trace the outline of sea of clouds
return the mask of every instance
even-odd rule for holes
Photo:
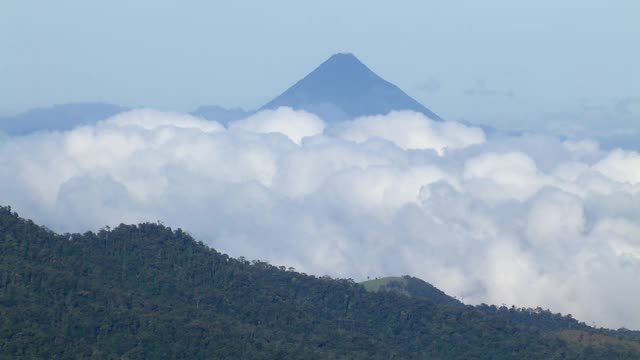
[[[0,203],[57,231],[86,231],[119,224],[158,220],[172,227],[182,227],[207,244],[227,254],[289,266],[308,273],[362,280],[379,276],[412,274],[469,303],[488,303],[549,308],[600,326],[640,328],[640,287],[637,282],[640,277],[640,153],[621,149],[605,150],[594,140],[568,141],[536,134],[513,135],[485,134],[483,130],[453,122],[435,122],[416,112],[400,112],[361,118],[331,126],[313,114],[284,108],[264,111],[227,126],[188,115],[144,109],[129,111],[95,124],[63,132],[47,132],[15,137],[0,137]]]

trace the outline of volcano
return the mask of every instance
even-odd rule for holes
[[[383,79],[372,71],[351,53],[340,53],[332,56],[309,74],[260,109],[273,109],[284,106],[317,114],[326,121],[333,122],[368,115],[386,114],[394,110],[410,110],[422,113],[434,120],[442,120],[439,116],[411,97],[395,85]]]

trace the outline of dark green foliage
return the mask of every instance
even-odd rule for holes
[[[579,345],[532,327],[515,324],[499,316],[490,316],[472,307],[436,305],[432,302],[389,293],[370,293],[351,281],[315,277],[284,270],[262,262],[231,258],[194,241],[187,233],[155,224],[125,225],[95,233],[58,235],[12,213],[9,208],[0,208],[0,359],[71,359],[129,359],[222,358],[229,359],[288,358],[401,359],[420,358],[443,359],[626,359],[639,358],[638,353],[624,347]]]
[[[554,314],[549,310],[544,310],[540,308],[533,309],[529,308],[517,308],[513,306],[509,308],[505,306],[498,307],[494,305],[481,304],[476,308],[486,314],[503,318],[511,322],[528,326],[534,326],[542,330],[555,331],[573,329],[571,330],[596,331],[596,329],[588,326],[584,323],[573,318],[570,314],[565,316],[558,313]]]
[[[573,318],[571,314],[565,315],[558,313],[553,313],[547,309],[543,309],[539,307],[535,309],[529,308],[517,308],[514,306],[509,307],[503,306],[497,307],[493,305],[482,304],[475,307],[480,311],[488,315],[502,318],[512,323],[522,325],[533,327],[546,331],[552,331],[575,330],[595,335],[602,335],[635,342],[640,344],[640,331],[635,331],[622,328],[617,330],[591,327]]]

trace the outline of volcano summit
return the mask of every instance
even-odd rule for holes
[[[408,95],[395,85],[383,79],[372,71],[352,54],[348,53],[340,53],[332,56],[309,74],[260,109],[274,109],[282,106],[286,106],[314,113],[330,122],[343,120],[356,117],[370,115],[385,114],[393,110],[411,110],[422,113],[434,120],[442,120],[440,117]]]

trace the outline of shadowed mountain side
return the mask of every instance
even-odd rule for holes
[[[68,104],[53,105],[52,107],[32,109],[16,115],[0,118],[0,132],[4,132],[10,135],[24,135],[35,132],[42,131],[66,131],[82,125],[90,125],[130,109],[118,105],[102,103],[72,103]]]
[[[439,116],[409,96],[396,86],[380,77],[373,72],[353,55],[348,53],[340,53],[332,56],[313,71],[270,102],[265,105],[260,109],[271,109],[286,106],[315,113],[329,122],[340,121],[361,116],[385,114],[393,110],[411,110],[423,113],[430,118],[436,120],[442,120]]]

